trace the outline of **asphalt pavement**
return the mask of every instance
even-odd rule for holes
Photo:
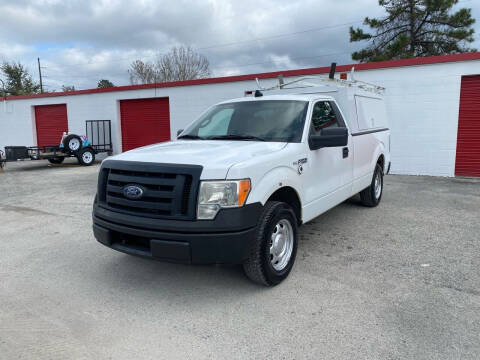
[[[91,210],[99,165],[82,168],[69,159],[64,165],[52,166],[43,161],[8,163],[6,171],[0,174],[0,359],[417,359],[480,359],[480,180],[388,175],[385,179],[385,190],[381,204],[375,208],[365,208],[352,198],[302,227],[296,263],[288,279],[277,287],[265,288],[252,283],[244,276],[240,266],[191,266],[157,262],[129,256],[109,249],[96,242],[91,232]]]

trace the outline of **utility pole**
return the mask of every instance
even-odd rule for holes
[[[37,58],[38,64],[39,77],[40,81],[40,87],[41,93],[43,93],[43,89],[42,76],[41,71],[40,60],[41,59]]]

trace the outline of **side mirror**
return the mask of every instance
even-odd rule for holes
[[[308,142],[311,150],[315,150],[319,149],[323,147],[333,147],[346,146],[348,143],[348,132],[347,128],[327,128],[322,130],[320,135],[309,135]]]
[[[184,129],[180,129],[178,130],[177,131],[177,137],[182,133]]]

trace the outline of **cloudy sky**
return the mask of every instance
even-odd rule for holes
[[[48,90],[60,90],[63,85],[74,85],[76,89],[95,88],[99,79],[105,78],[113,81],[115,85],[124,85],[129,83],[127,70],[131,62],[137,59],[146,61],[153,60],[156,54],[166,52],[174,45],[189,45],[208,57],[214,76],[219,76],[329,65],[332,61],[342,64],[351,63],[350,53],[359,48],[361,44],[349,44],[348,26],[359,26],[365,16],[375,17],[384,13],[376,0],[307,0],[303,1],[281,0],[209,0],[195,1],[173,0],[166,1],[154,0],[0,0],[0,61],[19,61],[27,66],[34,78],[38,80],[37,57],[41,59],[44,82]],[[480,50],[480,5],[478,0],[461,0],[458,7],[471,7],[477,21],[474,47]]]

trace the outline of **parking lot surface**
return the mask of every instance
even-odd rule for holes
[[[364,208],[353,198],[301,227],[297,259],[290,277],[277,287],[264,288],[247,281],[240,266],[188,266],[144,260],[113,251],[96,242],[91,232],[91,209],[99,166],[81,167],[68,160],[63,166],[51,166],[42,161],[8,164],[5,172],[0,174],[0,359],[385,359],[480,359],[480,184],[479,180],[404,176],[386,176],[383,200],[378,208]]]

